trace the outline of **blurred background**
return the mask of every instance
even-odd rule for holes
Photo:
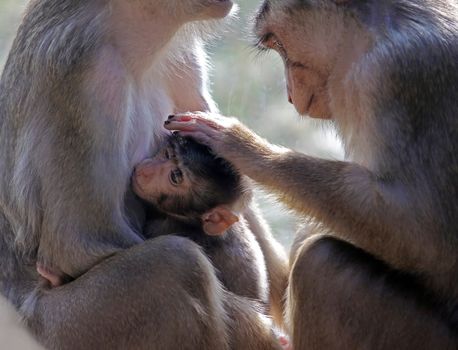
[[[299,118],[293,107],[287,101],[281,60],[275,54],[259,55],[251,48],[250,31],[250,20],[260,0],[238,0],[240,8],[239,14],[224,34],[221,39],[209,45],[208,50],[211,56],[212,66],[211,90],[222,114],[236,116],[262,136],[275,143],[312,155],[333,159],[341,159],[343,154],[340,144],[330,128],[321,122],[314,121],[308,118]],[[288,249],[293,238],[298,219],[261,188],[257,194],[259,203],[276,237]],[[26,0],[0,0],[0,69],[1,71],[25,6]]]

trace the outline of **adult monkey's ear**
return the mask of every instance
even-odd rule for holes
[[[203,229],[206,234],[212,236],[219,236],[223,234],[234,224],[239,221],[239,217],[230,209],[224,206],[217,206],[204,214],[202,217],[203,225]]]

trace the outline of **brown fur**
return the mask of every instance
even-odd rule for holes
[[[149,203],[150,207],[144,235],[148,240],[163,235],[174,234],[189,238],[201,246],[216,269],[218,277],[228,291],[259,301],[270,309],[271,313],[279,326],[283,326],[283,300],[285,296],[287,269],[283,269],[285,259],[277,253],[283,250],[275,246],[267,225],[259,221],[260,214],[252,210],[247,210],[252,200],[251,182],[237,172],[223,159],[215,158],[209,149],[190,140],[172,136],[155,155],[136,166],[132,179],[132,187],[137,196]],[[268,258],[272,267],[269,275],[278,282],[272,284],[275,289],[268,301],[269,289],[264,252],[268,253]],[[181,175],[172,182],[171,175],[178,172]],[[220,231],[207,232],[215,224]],[[254,231],[264,233],[255,238]],[[260,243],[264,244],[264,249],[260,250]]]
[[[456,349],[458,345],[458,234],[456,222],[458,215],[458,136],[458,99],[458,6],[453,0],[425,1],[408,0],[392,1],[316,1],[274,0],[264,2],[256,21],[257,46],[264,50],[273,49],[281,55],[285,63],[289,95],[299,113],[332,119],[341,137],[347,153],[347,161],[333,161],[315,158],[270,144],[233,119],[202,114],[193,115],[197,122],[182,120],[179,114],[168,126],[211,146],[218,155],[230,161],[241,171],[277,194],[285,203],[305,217],[313,218],[317,226],[310,235],[303,230],[294,248],[288,301],[294,349]]]
[[[279,348],[268,324],[253,303],[223,290],[209,261],[197,245],[186,239],[174,237],[164,237],[145,242],[141,234],[143,209],[127,190],[133,167],[156,150],[166,134],[161,124],[171,112],[190,109],[215,110],[206,88],[206,72],[202,41],[215,18],[226,15],[230,4],[204,0],[175,1],[61,0],[34,0],[29,4],[0,81],[0,292],[14,304],[29,327],[43,344],[49,349],[230,349],[232,342],[240,342],[250,349]],[[37,264],[51,270],[61,271],[73,281],[52,290],[44,285],[36,271]],[[237,322],[230,319],[235,312],[241,315]]]
[[[269,293],[266,266],[260,246],[244,218],[241,218],[240,222],[227,230],[221,237],[213,237],[207,236],[203,230],[195,227],[192,228],[181,222],[177,222],[172,216],[168,218],[154,219],[147,223],[147,227],[145,231],[145,236],[149,239],[165,235],[176,235],[190,239],[199,245],[203,250],[216,270],[218,278],[226,289],[234,294],[252,299],[258,301],[260,304],[259,310],[268,309],[269,303],[268,297]]]

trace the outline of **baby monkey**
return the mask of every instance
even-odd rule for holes
[[[150,210],[144,234],[146,238],[154,238],[158,236],[172,234],[188,237],[201,246],[216,268],[219,279],[228,290],[238,295],[267,302],[268,296],[267,277],[264,258],[255,237],[243,219],[239,215],[250,201],[252,193],[246,178],[240,175],[227,161],[212,154],[209,148],[190,139],[175,135],[171,135],[162,149],[152,158],[146,160],[136,167],[132,180],[132,186],[135,193],[150,204]]]
[[[132,181],[134,192],[141,198],[151,204],[156,218],[148,223],[147,236],[156,236],[152,231],[164,234],[175,233],[183,230],[198,233],[204,231],[207,235],[214,236],[221,235],[239,220],[237,212],[245,206],[244,204],[251,199],[251,192],[244,182],[240,174],[236,172],[228,162],[223,159],[215,157],[206,146],[197,143],[191,139],[173,135],[168,139],[166,144],[155,157],[146,160],[136,167]]]

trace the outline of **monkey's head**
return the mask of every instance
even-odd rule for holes
[[[329,94],[330,80],[338,74],[346,74],[337,70],[345,70],[361,49],[367,44],[358,20],[351,16],[346,4],[354,1],[314,0],[265,0],[256,17],[255,30],[257,38],[257,46],[262,50],[273,50],[279,53],[284,61],[288,98],[301,115],[328,119],[333,117],[330,105],[330,98]],[[371,1],[355,1],[359,3]]]
[[[182,220],[202,226],[206,233],[212,235],[222,234],[233,224],[239,220],[235,212],[242,208],[252,195],[242,176],[225,160],[214,156],[208,147],[197,143],[191,139],[173,135],[168,140],[166,145],[158,153],[155,157],[146,160],[136,167],[133,177],[133,189],[138,196],[152,204],[159,211],[176,218]]]
[[[351,103],[355,101],[339,101],[339,92],[353,89],[347,82],[355,80],[354,76],[362,75],[366,71],[371,71],[370,78],[365,81],[366,85],[375,84],[375,80],[382,81],[384,72],[393,68],[385,59],[390,56],[392,62],[396,62],[396,57],[411,49],[412,43],[416,44],[425,38],[425,34],[430,32],[427,28],[428,21],[434,26],[434,21],[448,13],[456,10],[456,4],[452,5],[452,1],[443,0],[431,1],[405,0],[401,1],[369,0],[265,0],[256,15],[255,30],[258,47],[262,50],[273,50],[279,53],[284,60],[288,97],[300,114],[323,118],[334,118],[340,113],[335,103]],[[375,47],[380,53],[372,58],[367,56]],[[358,98],[357,94],[351,94],[352,98]],[[383,76],[375,77],[376,73]],[[370,66],[378,63],[377,67]]]

